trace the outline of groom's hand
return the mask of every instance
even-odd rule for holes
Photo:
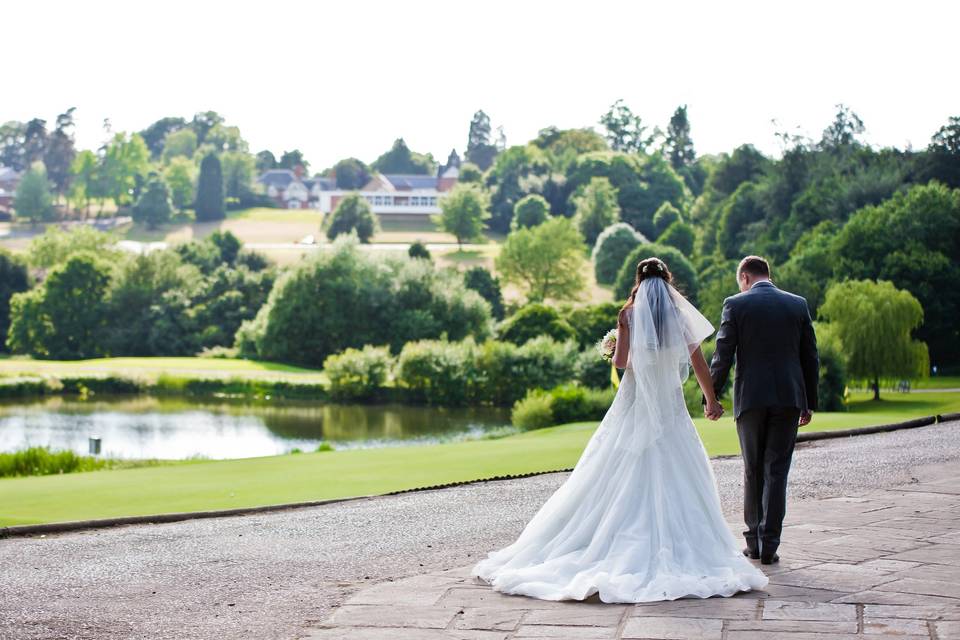
[[[799,420],[799,426],[805,426],[809,424],[812,420],[813,416],[813,412],[811,410],[807,410],[802,412]]]
[[[704,414],[707,419],[714,421],[718,420],[723,414],[724,410],[720,402],[715,400],[712,402],[708,402],[704,408]]]

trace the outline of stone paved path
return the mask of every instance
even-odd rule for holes
[[[469,577],[469,567],[376,584],[358,592],[307,637],[317,640],[612,640],[828,640],[832,638],[898,638],[902,640],[960,640],[960,468],[942,467],[921,483],[843,497],[807,501],[794,506],[788,514],[779,565],[764,568],[771,581],[766,590],[725,599],[687,600],[633,606],[567,602],[557,603],[500,594]]]

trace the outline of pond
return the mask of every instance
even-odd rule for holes
[[[88,438],[99,437],[102,443],[101,456],[131,459],[182,459],[195,458],[226,459],[284,454],[294,449],[311,452],[323,441],[337,449],[422,444],[473,437],[509,427],[509,410],[493,408],[448,409],[392,405],[344,405],[296,402],[256,402],[232,400],[142,396],[110,398],[99,396],[94,400],[62,397],[46,398],[31,402],[0,403],[0,452],[9,452],[36,445],[88,454]]]

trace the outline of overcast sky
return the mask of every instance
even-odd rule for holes
[[[611,103],[621,97],[649,124],[664,126],[676,105],[687,104],[697,153],[725,152],[747,141],[772,154],[778,150],[772,122],[818,137],[841,101],[856,110],[867,125],[866,139],[875,146],[925,147],[932,133],[960,110],[955,29],[960,22],[960,3],[948,0],[864,1],[853,0],[645,2],[497,0],[461,1],[264,1],[60,2],[35,0],[5,3],[2,13],[4,54],[0,121],[43,117],[52,123],[57,113],[75,105],[79,146],[94,148],[103,140],[102,120],[109,117],[115,130],[139,130],[160,117],[214,109],[240,128],[252,151],[300,148],[317,171],[348,155],[371,161],[401,135],[413,149],[444,159],[452,146],[463,152],[470,116],[481,107],[505,130],[509,144],[524,143],[546,126],[591,127]]]

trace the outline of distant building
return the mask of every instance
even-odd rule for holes
[[[317,209],[320,202],[322,191],[335,188],[335,179],[321,177],[303,178],[303,167],[298,165],[295,169],[274,169],[266,171],[258,178],[258,182],[263,186],[265,194],[276,202],[279,206],[289,209]]]
[[[267,170],[257,180],[264,187],[266,195],[275,200],[279,206],[291,209],[316,209],[324,213],[332,212],[343,197],[351,193],[358,193],[368,201],[374,213],[385,217],[396,216],[428,216],[440,213],[439,200],[458,183],[460,159],[454,150],[445,164],[440,167],[435,175],[382,174],[376,172],[363,187],[357,190],[336,189],[335,178],[317,176],[311,179],[303,179],[301,166],[294,170],[282,169]]]

